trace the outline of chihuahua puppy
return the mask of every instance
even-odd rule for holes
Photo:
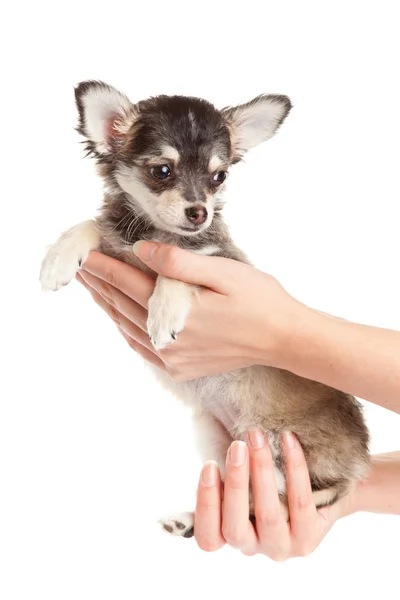
[[[262,95],[245,104],[219,110],[205,100],[189,97],[160,95],[134,104],[123,94],[103,82],[87,81],[76,86],[75,95],[79,118],[78,132],[84,137],[88,154],[94,157],[105,186],[104,199],[98,216],[93,220],[79,224],[65,232],[49,250],[42,263],[40,278],[44,290],[57,290],[71,281],[91,250],[95,249],[142,269],[147,268],[133,255],[132,246],[137,240],[150,240],[168,243],[202,254],[219,256],[249,263],[247,257],[232,241],[222,217],[222,193],[229,168],[241,160],[246,152],[274,135],[291,110],[289,97],[282,95]],[[368,448],[369,437],[358,401],[345,393],[275,368],[254,366],[233,372],[182,383],[175,382],[155,368],[155,373],[163,385],[193,409],[195,429],[202,460],[216,459],[224,478],[226,454],[232,440],[243,439],[249,427],[258,427],[265,432],[273,454],[276,482],[283,510],[288,518],[284,463],[281,450],[281,437],[284,430],[294,431],[302,446],[308,464],[315,505],[319,507],[332,504],[348,492],[352,482],[364,478],[369,467]],[[148,332],[155,349],[161,350],[174,341],[184,327],[196,287],[152,274],[157,279],[148,307]],[[162,520],[162,525],[170,534],[188,537],[193,536],[193,513],[180,513]],[[249,515],[255,519],[252,500]]]

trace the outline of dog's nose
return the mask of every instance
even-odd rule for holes
[[[193,206],[185,210],[185,214],[190,222],[196,225],[201,225],[206,221],[207,217],[207,211],[205,207],[201,206]]]

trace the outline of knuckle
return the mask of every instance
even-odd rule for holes
[[[105,282],[101,281],[98,286],[100,295],[111,305],[114,305],[114,303],[110,286]]]
[[[267,556],[272,560],[276,562],[282,562],[286,560],[291,557],[291,546],[289,541],[277,540],[267,540],[267,541],[260,539],[261,543],[262,553]]]
[[[206,493],[199,493],[197,499],[196,508],[196,512],[200,510],[205,513],[206,513],[210,516],[213,513],[221,511],[221,504],[218,498],[214,494]],[[213,488],[209,488],[210,491]]]
[[[236,492],[245,492],[248,485],[248,481],[244,481],[241,473],[234,473],[229,469],[233,468],[229,465],[227,467],[225,486],[225,493],[229,493],[230,490]],[[240,469],[240,467],[232,467],[236,469]]]
[[[109,269],[106,273],[106,280],[108,284],[114,287],[118,287],[119,282],[119,278],[117,273],[113,269]]]
[[[286,561],[289,557],[289,556],[286,552],[278,551],[270,551],[270,552],[266,554],[275,562],[282,562]]]
[[[263,510],[263,511],[256,513],[256,523],[258,527],[276,527],[280,523],[281,519],[281,514],[279,510]]]
[[[221,541],[213,539],[208,538],[198,537],[196,540],[199,547],[202,550],[209,553],[214,552],[220,549],[223,545]]]
[[[222,534],[227,543],[231,546],[236,548],[245,547],[245,541],[246,537],[244,533],[238,528],[229,526],[230,527],[222,526]]]
[[[120,323],[120,318],[119,313],[115,307],[114,305],[109,304],[108,309],[108,313],[111,318],[118,324]]]
[[[307,510],[313,503],[311,494],[307,494],[298,496],[300,495],[295,496],[294,501],[294,506],[297,510],[302,511]]]
[[[255,467],[258,471],[262,471],[266,476],[271,477],[271,474],[274,472],[272,458],[270,452],[266,447],[260,449],[252,451],[252,459]]]
[[[166,271],[175,273],[178,269],[179,253],[179,249],[175,247],[168,247],[165,252],[163,259],[163,266]]]

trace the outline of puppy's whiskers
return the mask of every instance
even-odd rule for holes
[[[104,238],[106,239],[110,237],[114,231],[116,231],[118,227],[120,227],[127,221],[128,221],[131,215],[129,214],[125,215],[124,215],[120,221],[109,231],[105,234],[104,233]]]

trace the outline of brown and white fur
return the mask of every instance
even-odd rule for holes
[[[126,96],[102,82],[87,81],[78,85],[75,94],[79,117],[78,132],[84,136],[87,150],[97,161],[99,173],[105,184],[104,200],[98,218],[79,224],[63,234],[49,250],[42,264],[40,279],[44,290],[56,290],[69,283],[92,248],[143,269],[144,265],[135,258],[131,248],[137,240],[157,240],[204,254],[217,255],[248,263],[244,253],[233,244],[222,218],[222,193],[226,174],[231,165],[240,161],[248,150],[273,136],[292,108],[287,96],[263,95],[244,105],[218,110],[208,102],[196,98],[159,96],[132,104]],[[253,366],[229,373],[182,383],[175,382],[155,369],[162,383],[193,410],[199,448],[204,460],[214,459],[218,462],[223,478],[227,449],[233,439],[242,439],[250,427],[258,426],[266,433],[273,453],[277,485],[284,508],[286,501],[285,472],[280,443],[282,431],[289,430],[296,434],[305,452],[316,506],[332,504],[345,494],[353,481],[363,478],[368,470],[368,435],[359,403],[347,394],[279,369]],[[149,304],[148,331],[154,347],[159,350],[172,343],[183,328],[190,310],[194,288],[184,283],[158,276]],[[175,535],[191,536],[193,532],[193,516],[191,512],[163,521],[165,529]]]

